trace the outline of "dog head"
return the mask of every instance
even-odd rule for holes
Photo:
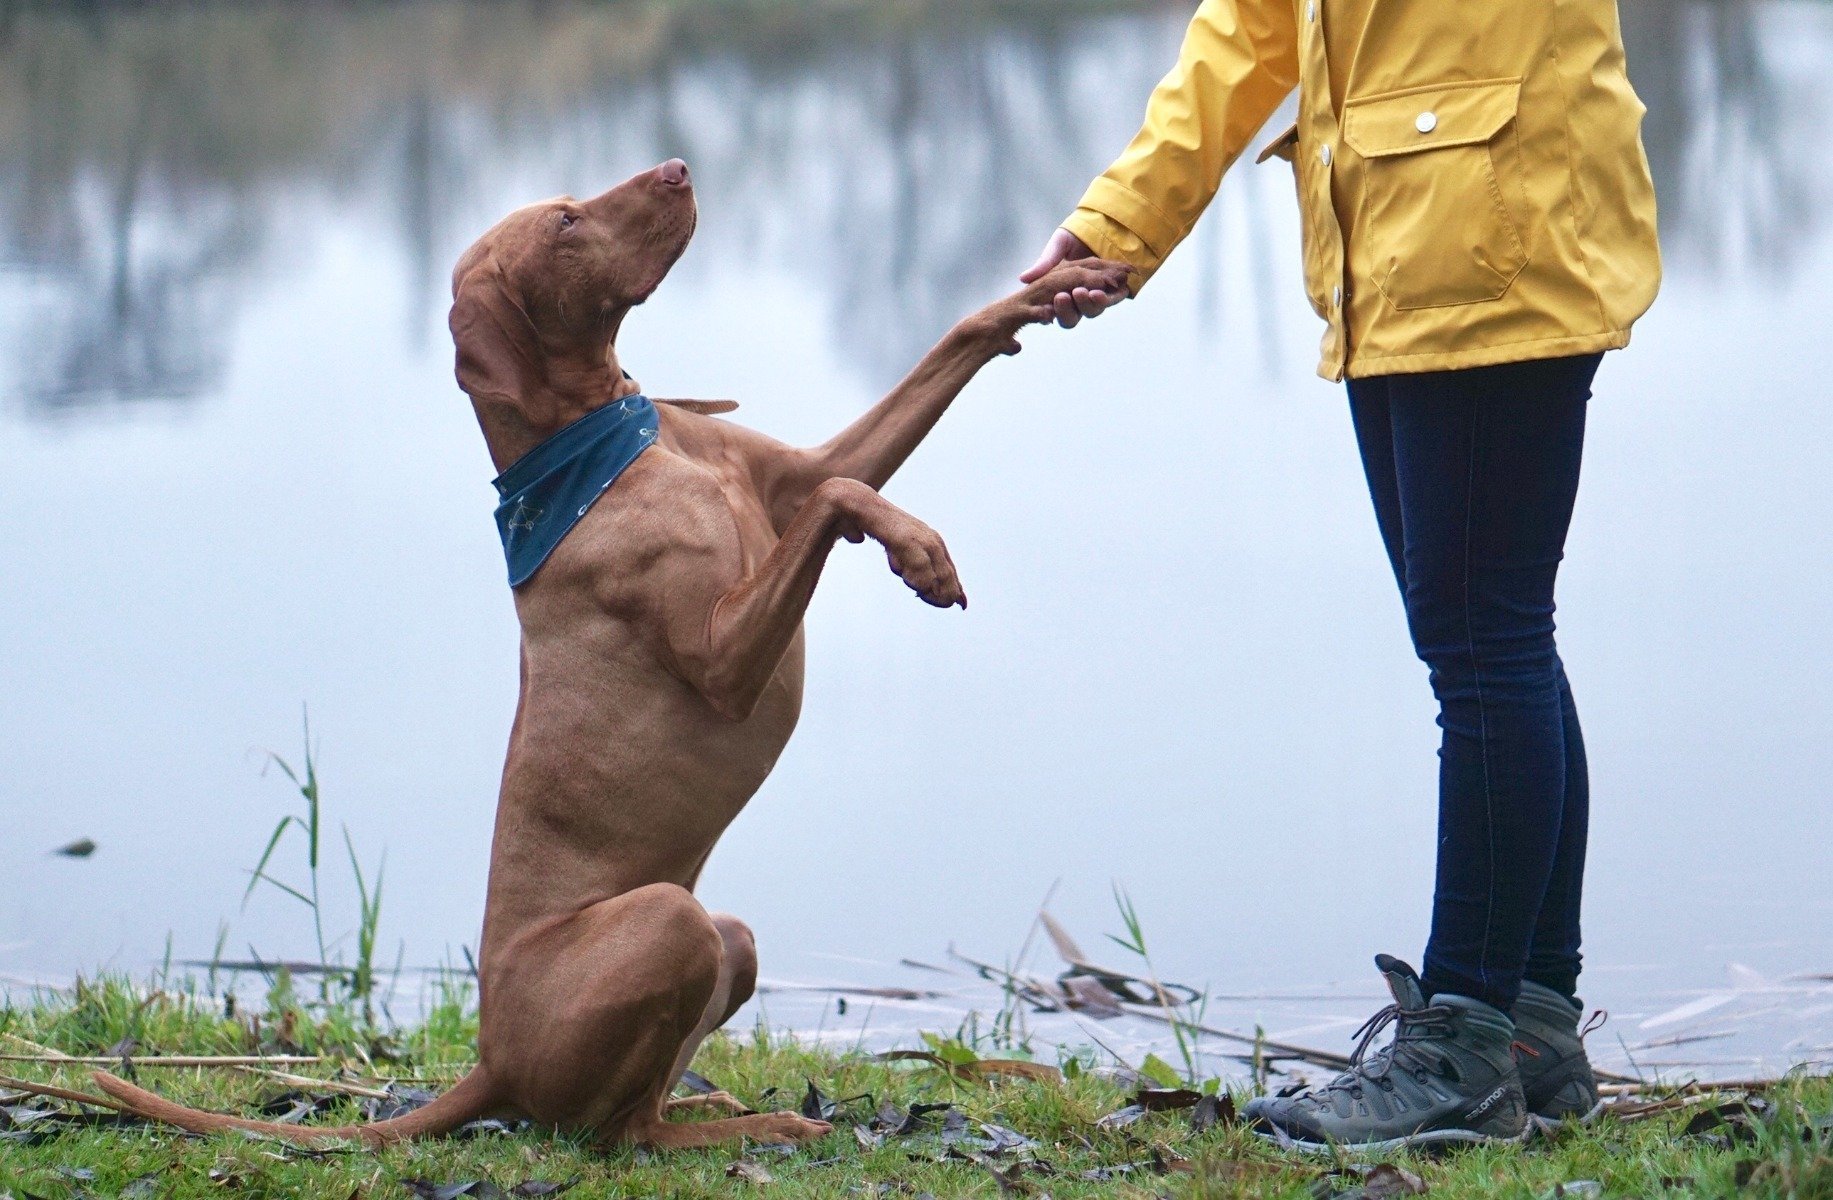
[[[462,255],[453,273],[453,303],[448,321],[456,346],[458,383],[471,396],[493,456],[501,467],[557,429],[626,390],[612,347],[624,315],[651,295],[686,248],[696,225],[696,207],[686,165],[676,158],[637,175],[597,197],[581,201],[566,196],[518,209],[489,230]]]

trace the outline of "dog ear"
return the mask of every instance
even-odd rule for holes
[[[531,400],[542,377],[539,361],[539,341],[535,328],[514,295],[499,266],[487,261],[466,272],[456,283],[448,323],[456,350],[456,376],[459,386],[475,400],[504,402],[520,410]]]

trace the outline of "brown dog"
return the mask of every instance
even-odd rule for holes
[[[659,409],[659,433],[514,595],[522,630],[521,693],[500,794],[480,959],[479,1065],[440,1099],[410,1115],[366,1126],[310,1129],[213,1115],[176,1105],[103,1073],[97,1081],[136,1112],[192,1130],[252,1129],[297,1141],[356,1136],[375,1144],[451,1130],[484,1114],[512,1115],[614,1141],[693,1147],[742,1137],[795,1142],[827,1133],[828,1125],[783,1112],[672,1124],[667,1110],[698,1103],[745,1111],[727,1095],[669,1100],[697,1045],[752,994],[757,961],[749,929],[735,917],[705,912],[691,891],[716,840],[766,778],[797,721],[802,689],[802,617],[836,539],[879,541],[895,574],[932,606],[967,605],[943,539],[877,493],[983,364],[1018,349],[1018,330],[1053,318],[1052,296],[1082,286],[1123,295],[1126,267],[1087,259],[1064,267],[957,324],[890,395],[822,447],[797,450],[679,403]],[[624,315],[654,291],[691,239],[697,213],[685,165],[672,160],[587,202],[564,198],[519,209],[483,236],[457,263],[451,319],[461,385],[469,395],[499,472],[569,423],[639,390],[620,368],[613,343]]]

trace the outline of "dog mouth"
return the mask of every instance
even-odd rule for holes
[[[668,223],[673,229],[656,231],[655,241],[669,247],[662,253],[659,265],[640,281],[635,291],[634,303],[639,304],[649,299],[659,287],[685,252],[697,228],[697,208],[690,200],[684,216]]]

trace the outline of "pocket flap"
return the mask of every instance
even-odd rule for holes
[[[1489,141],[1515,117],[1518,105],[1521,80],[1517,78],[1416,88],[1352,101],[1344,105],[1343,140],[1365,159]]]
[[[1295,161],[1299,139],[1299,127],[1295,121],[1290,127],[1260,150],[1255,160],[1256,165],[1263,164],[1272,158],[1277,157],[1289,162]]]

